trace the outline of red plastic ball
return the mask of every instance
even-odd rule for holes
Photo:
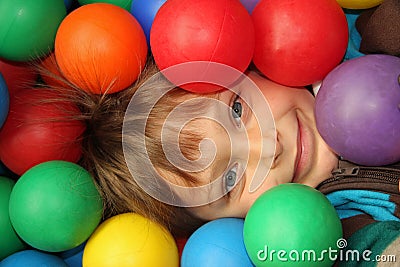
[[[252,14],[255,29],[256,41],[253,62],[262,73],[275,82],[290,86],[305,86],[321,80],[335,67],[340,63],[345,53],[348,42],[348,28],[345,14],[336,0],[261,0],[255,8]]]
[[[54,53],[50,53],[49,56],[45,57],[41,62],[41,68],[43,68],[43,70],[40,74],[41,78],[45,84],[51,87],[63,87],[65,88],[69,86],[69,85],[64,82],[65,78],[58,67]]]
[[[140,25],[134,17],[126,10],[116,5],[105,3],[94,3],[85,5],[78,8],[69,14],[62,22],[57,32],[55,42],[55,53],[57,62],[63,74],[69,81],[85,91],[98,94],[117,92],[123,90],[132,84],[137,78],[143,69],[146,63],[147,53],[148,49],[145,35]]]
[[[80,138],[85,129],[84,123],[76,120],[68,119],[79,114],[78,108],[70,102],[49,102],[49,99],[57,99],[57,95],[50,93],[46,90],[32,89],[25,89],[17,92],[10,100],[10,110],[7,119],[0,132],[0,159],[10,170],[19,175],[21,175],[30,168],[42,162],[53,160],[60,160],[76,162],[80,159],[82,151]]]
[[[37,73],[33,70],[29,64],[27,63],[12,62],[0,59],[0,72],[3,76],[6,82],[9,93],[12,95],[17,91],[35,83],[37,77]]]
[[[215,1],[213,0],[168,0],[158,11],[153,22],[150,34],[150,44],[156,64],[162,70],[178,64],[200,61],[220,63],[236,69],[242,72],[246,70],[250,63],[254,52],[254,28],[250,15],[240,1],[234,0]],[[194,92],[205,93],[215,91],[219,89],[217,86],[185,86],[184,88]],[[206,63],[204,68],[200,67],[196,71],[200,80],[207,80],[207,75],[213,71],[206,70]],[[171,81],[175,83],[173,77],[167,77]]]

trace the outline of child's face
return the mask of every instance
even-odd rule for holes
[[[254,113],[240,98],[236,99],[236,94],[228,89],[220,94],[219,100],[239,111],[237,113],[216,111],[223,121],[224,116],[233,116],[233,124],[240,115],[243,124],[240,128],[230,127],[224,129],[217,127],[211,122],[203,127],[209,127],[207,137],[214,141],[217,151],[212,165],[205,171],[208,175],[199,175],[199,184],[206,184],[221,177],[226,185],[236,184],[229,194],[209,204],[194,208],[190,208],[193,213],[201,218],[208,220],[224,217],[244,217],[256,198],[271,187],[284,183],[296,182],[306,184],[314,187],[330,176],[330,172],[337,166],[337,156],[330,150],[317,131],[314,116],[314,97],[305,89],[289,88],[274,83],[251,71],[248,75],[257,85],[268,102],[270,106],[274,120],[276,130],[272,127],[261,131]],[[256,104],[259,100],[259,96],[254,91],[243,88],[237,92],[246,102]],[[253,193],[250,185],[254,175],[258,175],[260,168],[268,168],[269,172],[265,172],[262,183]],[[248,146],[246,143],[238,132],[245,130],[247,134]],[[215,177],[209,177],[211,172]]]

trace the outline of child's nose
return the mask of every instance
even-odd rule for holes
[[[274,158],[275,160],[278,156],[279,157],[283,150],[283,147],[279,139],[279,132],[277,132],[276,137],[275,143],[276,141],[275,148],[275,153]]]
[[[265,163],[271,163],[271,160],[275,157],[282,152],[282,147],[280,143],[279,142],[278,134],[273,133],[266,135],[264,134],[262,138],[261,155],[261,157]]]

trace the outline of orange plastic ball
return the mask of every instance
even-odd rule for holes
[[[136,79],[145,66],[148,49],[144,32],[140,25],[137,21],[129,12],[122,8],[108,3],[95,3],[82,6],[73,11],[63,20],[57,32],[55,42],[55,53],[57,62],[63,74],[71,83],[88,92],[99,94],[105,94],[117,92],[123,90],[132,84]]]

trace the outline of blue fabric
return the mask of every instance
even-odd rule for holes
[[[386,220],[400,221],[400,219],[395,216],[394,213],[396,207],[395,203],[394,203],[389,200],[390,196],[391,195],[379,192],[364,190],[343,190],[329,193],[327,197],[337,211],[340,219],[346,218],[360,214],[366,214],[370,215],[374,219],[378,221],[388,221]]]
[[[345,12],[349,30],[349,40],[347,49],[344,58],[344,60],[348,60],[362,56],[366,55],[362,53],[359,50],[360,45],[361,41],[361,36],[357,30],[355,26],[355,22],[360,14],[361,12],[362,11],[354,10],[344,10]]]

